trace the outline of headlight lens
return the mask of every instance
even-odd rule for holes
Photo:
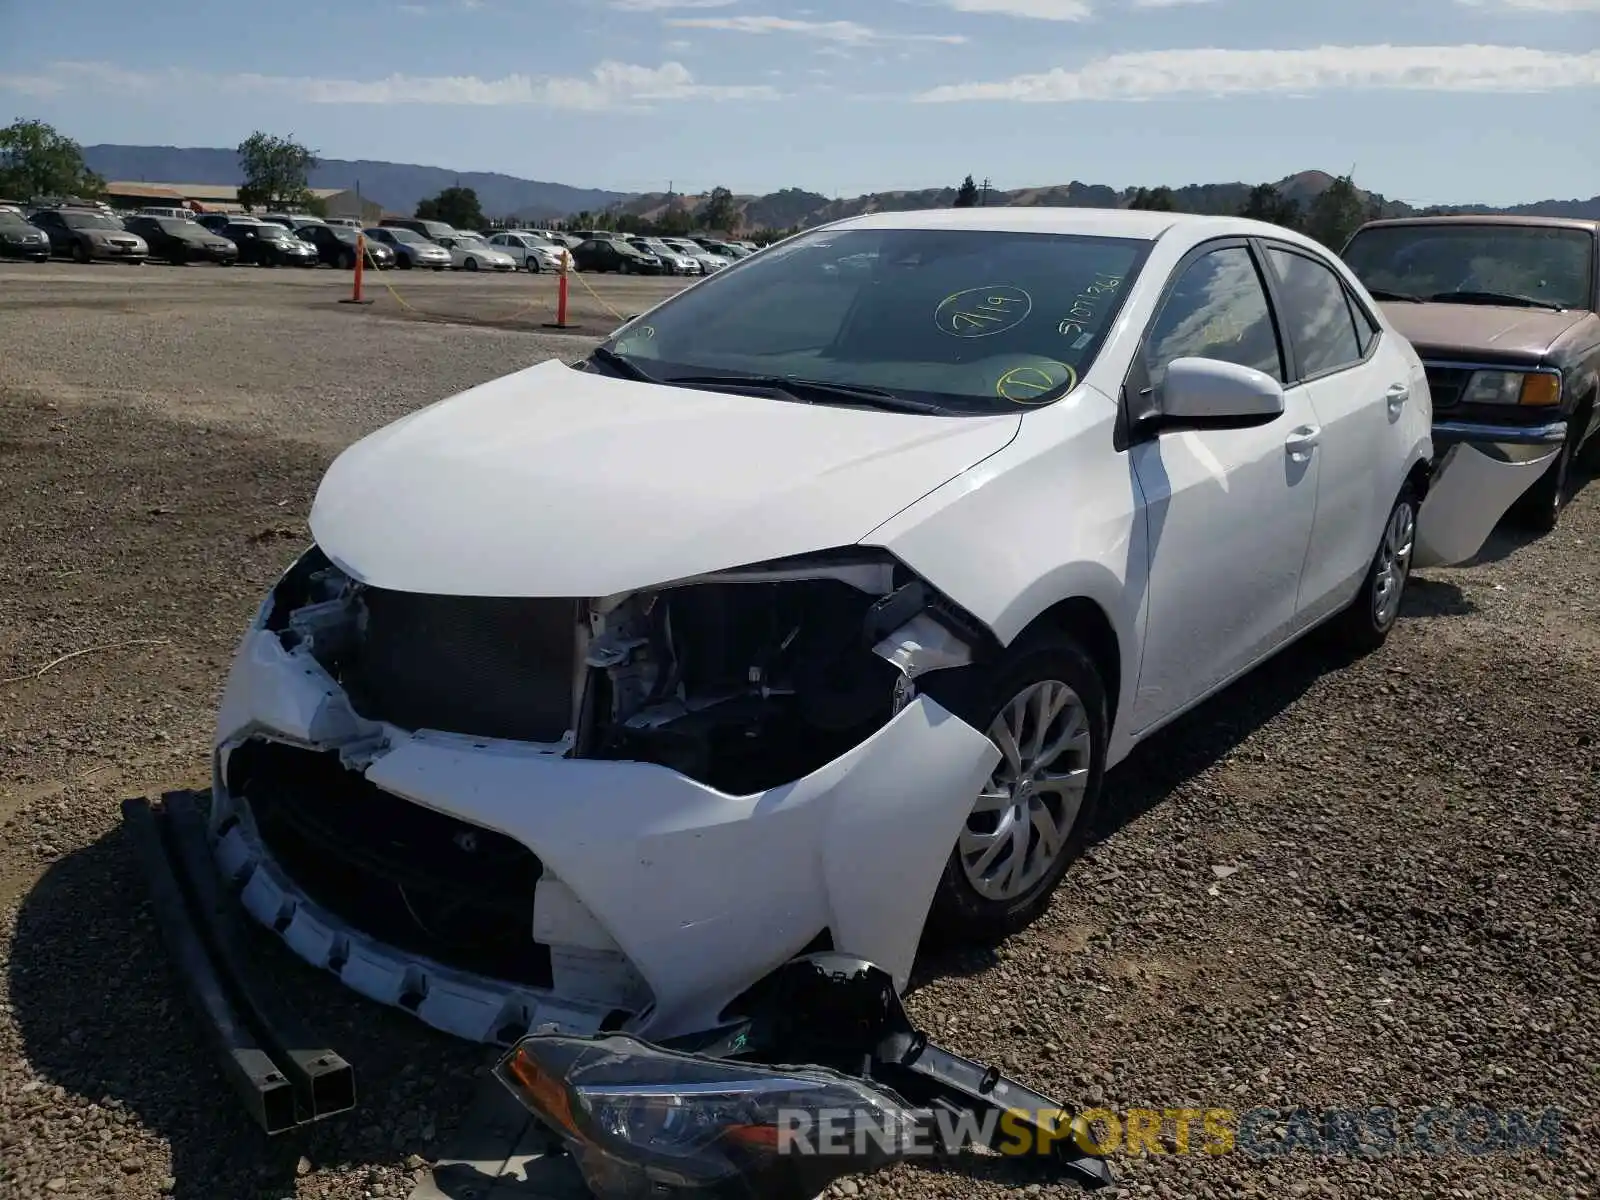
[[[1547,407],[1559,404],[1561,396],[1561,381],[1559,375],[1547,372],[1525,372],[1487,370],[1474,372],[1461,398],[1463,403],[1514,405],[1537,407]]]
[[[826,1125],[852,1151],[848,1165],[834,1157],[830,1176],[881,1164],[912,1148],[927,1124],[924,1115],[887,1090],[821,1067],[775,1069],[664,1050],[629,1036],[615,1035],[592,1039],[539,1034],[522,1040],[497,1066],[496,1074],[527,1108],[564,1137],[595,1195],[663,1195],[678,1189],[718,1188],[738,1179],[751,1196],[798,1193],[776,1184],[824,1166],[802,1149],[818,1125]]]

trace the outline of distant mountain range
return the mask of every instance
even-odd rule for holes
[[[951,206],[956,197],[956,187],[889,191],[840,200],[795,188],[759,196],[735,196],[734,204],[746,230],[777,229],[814,225],[872,212],[917,210]],[[1137,190],[1074,182],[988,193],[986,204],[999,206],[1125,207]],[[1385,218],[1426,213],[1497,213],[1600,218],[1600,195],[1586,200],[1549,200],[1503,208],[1479,205],[1440,206],[1421,209],[1366,191],[1363,196],[1377,205]],[[1246,202],[1253,184],[1238,182],[1174,186],[1173,200],[1178,211],[1215,214],[1234,214]],[[705,203],[705,196],[655,194],[633,196],[616,204],[616,210],[658,221],[672,209],[693,213]],[[1279,194],[1305,208],[1333,182],[1334,176],[1322,171],[1305,171],[1274,182]]]
[[[455,185],[475,189],[486,216],[542,221],[609,210],[657,220],[673,208],[692,215],[707,200],[704,195],[654,193],[633,194],[522,179],[498,173],[460,172],[434,167],[373,161],[327,159],[314,170],[309,185],[319,188],[358,188],[363,195],[396,212],[411,213],[419,201]],[[735,195],[735,207],[745,231],[810,226],[874,211],[905,211],[950,206],[957,193],[953,187],[890,191],[840,199],[794,187],[763,195]],[[236,153],[232,149],[102,145],[84,148],[88,168],[110,180],[226,185],[241,182]],[[996,206],[1124,207],[1132,198],[1135,190],[1075,182],[988,193],[987,203]],[[1502,208],[1471,204],[1420,209],[1367,192],[1386,217],[1424,212],[1529,214],[1600,219],[1600,195],[1584,200],[1547,200]],[[1233,213],[1245,202],[1252,184],[1237,182],[1174,186],[1174,202],[1182,212]],[[1305,207],[1334,180],[1326,171],[1305,171],[1275,182],[1280,193]]]
[[[582,210],[598,211],[629,197],[627,193],[527,180],[497,173],[451,171],[443,168],[376,161],[326,159],[310,174],[309,187],[353,190],[395,212],[410,215],[420,201],[454,185],[473,188],[487,216],[518,216],[531,220],[554,220]],[[236,150],[220,148],[187,148],[101,144],[84,147],[85,165],[104,179],[128,182],[159,182],[227,186],[242,182]]]

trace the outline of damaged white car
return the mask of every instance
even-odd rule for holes
[[[1003,935],[1035,917],[1086,840],[1106,770],[1146,736],[1311,628],[1333,619],[1357,642],[1376,646],[1395,624],[1431,458],[1429,397],[1421,362],[1340,262],[1300,235],[1253,222],[1146,212],[1011,208],[864,216],[793,237],[638,316],[581,363],[547,362],[418,411],[349,448],[326,473],[310,517],[315,543],[267,597],[237,653],[217,725],[211,838],[246,907],[299,955],[363,993],[465,1038],[507,1043],[532,1026],[666,1036],[714,1027],[769,973],[805,950],[830,947],[880,963],[903,988],[926,923],[967,938]]]

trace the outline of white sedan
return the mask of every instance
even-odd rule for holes
[[[523,230],[511,230],[494,233],[487,239],[489,246],[510,256],[526,270],[533,273],[562,271],[564,260],[569,260],[570,256],[565,246],[559,246],[536,232]],[[565,263],[570,268],[570,260]]]
[[[988,939],[1035,919],[1087,841],[1107,771],[1146,737],[1311,629],[1329,623],[1354,647],[1376,648],[1396,625],[1431,460],[1429,391],[1420,361],[1341,262],[1304,236],[1243,219],[1090,209],[991,208],[861,216],[802,234],[635,317],[579,364],[550,360],[413,413],[345,450],[323,478],[309,520],[316,541],[265,599],[238,652],[219,713],[211,822],[217,855],[252,913],[299,955],[365,994],[463,1037],[501,1043],[533,1024],[664,1037],[714,1026],[733,1000],[801,950],[827,945],[878,962],[904,986],[923,930]]]
[[[517,268],[519,262],[509,254],[491,246],[480,235],[458,232],[453,234],[434,238],[436,242],[450,253],[453,268],[470,271],[489,270],[510,272]]]

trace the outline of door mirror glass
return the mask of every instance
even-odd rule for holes
[[[1202,357],[1180,357],[1169,362],[1161,388],[1160,411],[1164,423],[1191,425],[1209,425],[1242,423],[1266,423],[1285,411],[1285,396],[1282,384],[1267,373],[1236,363]]]

